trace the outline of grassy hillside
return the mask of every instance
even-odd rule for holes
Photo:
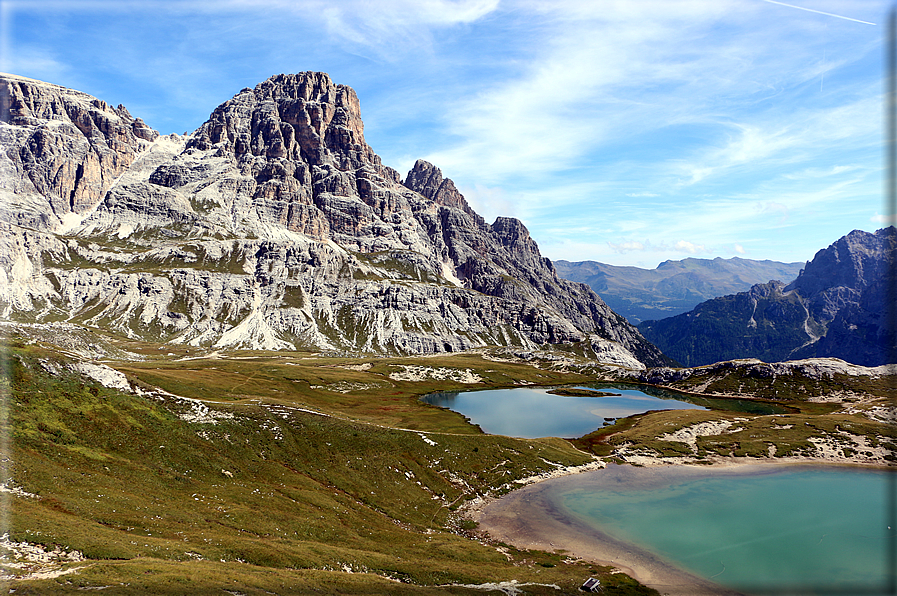
[[[66,368],[72,362],[58,351],[14,341],[5,346],[7,414],[2,426],[12,460],[5,472],[5,507],[11,541],[84,554],[59,563],[58,570],[80,568],[74,573],[13,583],[17,594],[59,594],[101,588],[104,594],[338,593],[369,594],[483,593],[463,586],[517,580],[529,594],[572,592],[590,574],[600,574],[609,594],[653,594],[623,575],[581,563],[565,562],[563,555],[495,548],[465,536],[466,524],[455,512],[468,498],[507,491],[516,479],[589,460],[588,456],[557,439],[527,440],[484,435],[455,414],[417,402],[417,393],[463,384],[436,379],[417,383],[388,378],[415,365],[476,373],[485,379],[478,386],[528,382],[557,382],[566,376],[521,365],[459,359],[380,360],[350,363],[295,354],[283,358],[243,353],[239,358],[184,360],[158,354],[159,347],[131,345],[127,349],[144,352],[144,362],[115,363],[139,386],[157,386],[176,395],[121,393],[89,381]],[[21,576],[26,570],[15,569],[8,542],[4,570]]]
[[[712,409],[653,412],[620,420],[578,440],[522,439],[486,435],[459,414],[419,402],[419,396],[431,392],[536,384],[583,383],[611,372],[573,365],[574,354],[545,354],[540,368],[499,353],[412,358],[327,358],[311,353],[261,352],[197,353],[195,349],[127,341],[80,328],[32,327],[18,339],[8,329],[0,347],[3,360],[0,448],[4,454],[0,503],[8,536],[0,541],[0,576],[16,594],[67,594],[101,588],[104,594],[473,594],[505,582],[526,594],[575,593],[586,576],[600,575],[607,594],[652,594],[627,576],[551,553],[523,551],[479,539],[459,509],[474,496],[498,496],[517,486],[516,480],[593,460],[589,452],[618,461],[635,461],[642,456],[710,461],[718,456],[815,457],[822,448],[846,463],[893,463],[894,433],[885,421],[891,388],[888,378],[754,374],[750,368],[699,369],[671,386],[687,391],[761,398],[756,413],[723,397],[697,401]],[[75,371],[87,360],[112,375],[125,373],[132,392],[110,389]],[[40,569],[52,576],[18,579]]]

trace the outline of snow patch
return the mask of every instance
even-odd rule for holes
[[[371,368],[372,364],[368,362],[369,363],[353,364],[349,364],[340,366],[340,367],[348,370],[361,371],[366,371]]]
[[[84,567],[62,568],[65,564],[85,561],[84,555],[79,551],[67,551],[58,546],[50,552],[43,545],[24,542],[16,542],[11,540],[8,533],[4,533],[0,538],[0,581],[40,579],[50,579],[78,571]]]
[[[449,584],[453,587],[461,587],[471,589],[485,591],[498,591],[509,596],[514,596],[525,593],[520,588],[528,586],[534,586],[549,587],[559,591],[562,589],[556,584],[524,583],[520,583],[516,580],[478,584]]]
[[[8,480],[0,485],[0,492],[5,492],[13,494],[14,496],[26,498],[40,498],[39,495],[32,493],[26,491],[19,487],[11,485],[11,481]]]
[[[597,360],[602,363],[610,364],[636,370],[645,370],[646,366],[641,362],[621,344],[615,341],[608,340],[596,335],[593,335],[589,338],[592,351],[593,351]]]
[[[733,420],[723,420],[703,422],[684,427],[674,432],[665,434],[658,437],[659,440],[686,443],[695,454],[698,450],[697,445],[697,438],[704,436],[712,436],[737,432],[742,429],[738,428],[729,430],[736,422],[749,420],[744,418],[737,418]]]
[[[67,234],[80,225],[85,218],[85,215],[80,215],[73,212],[68,212],[63,215],[59,224],[55,227],[54,232],[63,235]]]
[[[219,340],[214,344],[214,348],[231,347],[245,347],[250,349],[275,351],[282,350],[291,350],[296,349],[293,345],[278,338],[276,332],[268,323],[264,314],[260,309],[256,308],[240,323],[222,334]]]
[[[133,233],[135,229],[134,223],[122,223],[119,227],[116,233],[117,237],[121,240],[125,239]]]
[[[179,418],[189,423],[206,424],[217,424],[219,419],[233,419],[234,415],[230,413],[211,409],[201,401],[190,398],[179,397],[177,398],[186,401],[190,406],[191,410],[185,413],[179,414]]]

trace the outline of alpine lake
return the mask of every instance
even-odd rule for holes
[[[592,528],[596,536],[607,536],[662,559],[671,565],[739,593],[787,595],[819,594],[840,595],[890,593],[888,580],[895,571],[888,565],[895,534],[889,514],[894,478],[890,471],[833,466],[772,464],[737,466],[664,466],[660,468],[611,465],[604,469],[546,482],[545,496],[554,508],[580,527]],[[527,387],[501,390],[437,393],[422,397],[422,401],[461,413],[487,433],[529,438],[552,436],[574,438],[614,423],[617,419],[653,410],[695,408],[769,414],[785,411],[772,404],[742,400],[710,400],[644,386],[598,384],[563,388]]]

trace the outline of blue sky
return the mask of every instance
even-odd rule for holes
[[[489,0],[140,0],[0,0],[0,70],[72,87],[125,107],[162,133],[194,131],[219,103],[279,72],[327,71],[335,82],[353,86],[360,98],[367,142],[390,165],[404,174],[418,157],[435,163],[488,221],[499,215],[522,218],[546,257],[652,268],[666,259],[732,257],[802,262],[850,230],[882,228],[882,43],[889,3],[876,0],[574,0],[569,1]]]

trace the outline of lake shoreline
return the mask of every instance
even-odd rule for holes
[[[570,482],[570,478],[603,469],[609,465],[597,459],[589,464],[564,468],[518,481],[521,487],[500,498],[479,498],[468,503],[463,510],[463,516],[478,523],[477,533],[486,542],[505,542],[519,548],[548,551],[562,551],[572,557],[615,568],[663,594],[671,596],[733,596],[743,593],[719,585],[682,569],[634,545],[620,541],[588,526],[551,502],[550,495]],[[646,458],[635,465],[657,471],[649,476],[661,481],[670,476],[702,476],[710,474],[761,474],[785,467],[845,467],[882,470],[890,466],[849,463],[804,457],[775,459],[718,457],[706,463],[683,462],[660,458]]]

